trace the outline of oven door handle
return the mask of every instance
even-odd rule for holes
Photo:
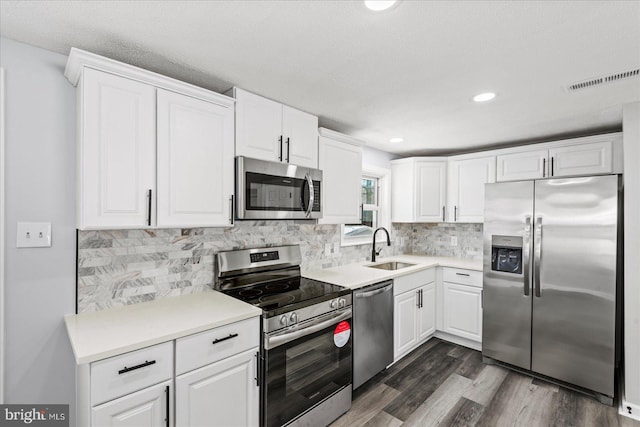
[[[330,314],[328,320],[326,315],[305,324],[300,324],[301,327],[290,331],[281,332],[275,335],[265,337],[265,349],[267,350],[275,348],[295,340],[302,337],[307,336],[326,328],[341,321],[348,319],[352,317],[352,311],[351,307]]]

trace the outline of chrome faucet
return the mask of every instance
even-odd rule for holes
[[[376,244],[376,234],[379,230],[383,230],[386,234],[387,242],[387,246],[391,246],[390,236],[388,231],[383,227],[379,227],[374,231],[373,235],[372,252],[371,261],[374,262],[376,261],[376,256],[379,255],[382,249],[378,250],[377,252],[375,246]]]

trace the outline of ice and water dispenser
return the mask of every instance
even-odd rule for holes
[[[523,238],[519,236],[510,236],[492,235],[492,247],[491,270],[509,273],[518,274],[522,274],[523,248]]]

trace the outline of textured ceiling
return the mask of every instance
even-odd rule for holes
[[[67,55],[74,46],[222,92],[235,85],[318,115],[323,126],[355,136],[382,150],[398,153],[460,152],[483,146],[515,143],[561,135],[582,134],[621,127],[621,105],[640,100],[640,76],[571,93],[564,89],[568,83],[640,67],[640,1],[567,1],[541,2],[517,1],[403,1],[391,11],[373,14],[356,1],[0,1],[0,35]],[[499,93],[496,99],[485,104],[473,104],[472,95],[489,90]],[[387,143],[394,135],[405,137],[405,143]]]

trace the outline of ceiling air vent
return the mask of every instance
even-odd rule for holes
[[[570,92],[574,91],[588,88],[616,81],[633,77],[640,75],[640,67],[632,70],[627,71],[594,78],[587,80],[574,83],[567,86],[567,90]]]

